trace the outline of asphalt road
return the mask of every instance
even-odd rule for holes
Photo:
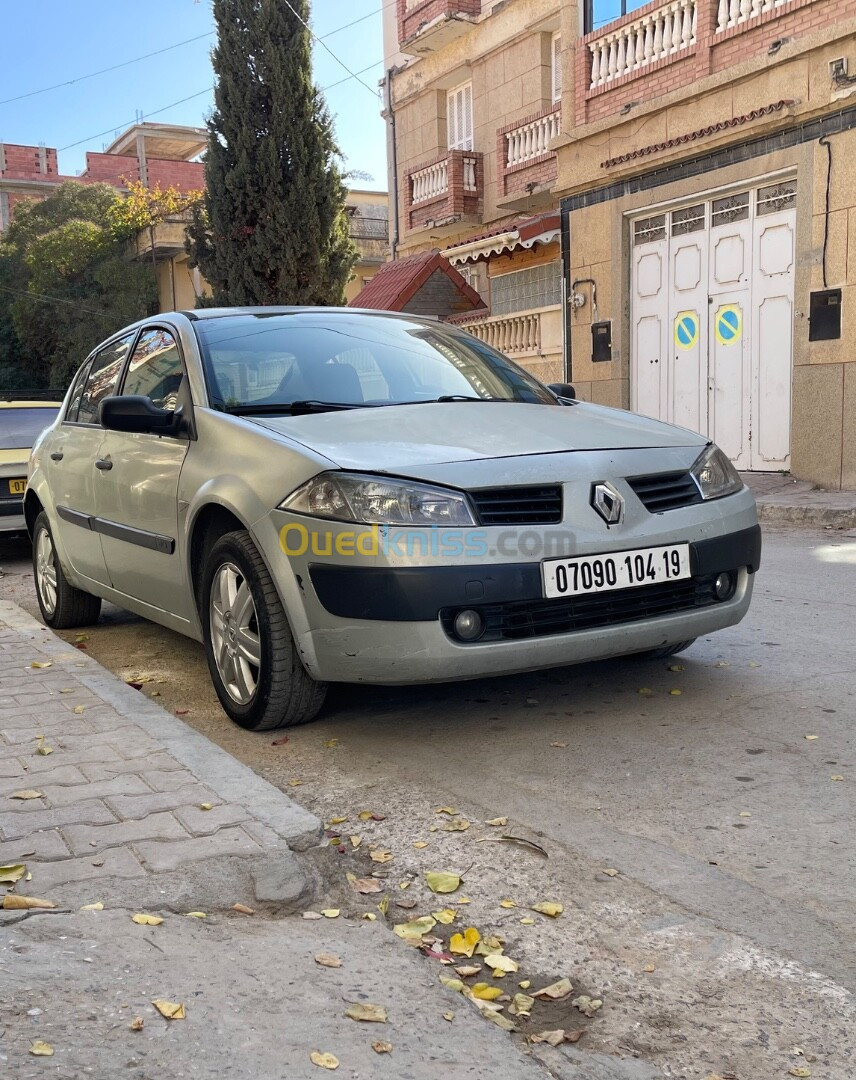
[[[343,831],[361,832],[393,852],[402,875],[472,864],[473,916],[503,925],[497,899],[505,895],[563,899],[565,933],[558,943],[535,926],[520,949],[545,975],[557,967],[557,948],[571,964],[587,963],[587,984],[622,1001],[622,1015],[604,1013],[592,1045],[614,1053],[616,1045],[676,1076],[705,1076],[707,1069],[749,1077],[788,1074],[793,1046],[813,1041],[813,1077],[847,1077],[856,1073],[851,992],[856,988],[856,858],[853,839],[856,780],[855,696],[856,688],[856,536],[825,530],[768,530],[752,609],[743,624],[701,641],[671,662],[616,661],[467,684],[408,688],[338,687],[318,722],[290,732],[286,743],[234,729],[216,706],[200,646],[112,609],[83,643],[91,655],[125,678],[136,678],[169,709],[189,710],[184,719],[324,817],[348,815]],[[0,544],[0,594],[35,610],[25,546]],[[508,816],[510,829],[541,842],[551,856],[547,862],[517,846],[486,843],[492,829],[476,824],[496,815]],[[435,808],[451,804],[475,824],[471,831],[445,834]],[[355,814],[366,806],[386,814],[384,823],[359,823]],[[656,950],[656,973],[641,988],[639,973]]]

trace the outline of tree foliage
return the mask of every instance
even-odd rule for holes
[[[206,194],[190,226],[189,252],[212,287],[214,304],[342,304],[343,292],[356,258],[344,211],[346,190],[331,119],[320,90],[312,83],[310,34],[298,15],[308,22],[307,0],[293,0],[294,11],[280,0],[212,0],[219,38],[212,58],[217,79],[206,161]]]
[[[144,229],[153,227],[169,217],[190,212],[202,200],[204,192],[200,190],[182,191],[173,185],[163,189],[159,183],[148,189],[140,180],[126,182],[127,195],[113,204],[108,211],[108,217],[115,235],[119,238],[133,235]]]
[[[130,261],[126,253],[128,238],[134,230],[117,223],[116,212],[123,197],[109,185],[68,182],[62,184],[47,200],[19,203],[0,245],[0,388],[52,386],[63,389],[88,352],[111,332],[148,314],[156,302],[156,285],[150,264]]]

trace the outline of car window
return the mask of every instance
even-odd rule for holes
[[[78,372],[73,383],[68,405],[65,412],[64,419],[67,422],[76,422],[78,418],[78,414],[84,385],[89,368],[89,362],[87,359],[81,367]]]
[[[0,410],[0,450],[13,449],[25,449],[31,447],[40,433],[54,421],[59,411],[58,407],[10,407]]]
[[[123,396],[144,396],[149,398],[153,404],[162,409],[174,410],[179,389],[184,376],[180,353],[173,337],[166,329],[154,328],[142,333],[129,363],[121,392]]]
[[[98,408],[102,400],[115,392],[121,370],[135,335],[130,334],[112,343],[97,353],[93,359],[82,393],[77,417],[78,423],[93,424],[97,422]]]

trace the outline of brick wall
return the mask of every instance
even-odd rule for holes
[[[450,150],[406,172],[404,178],[403,199],[406,227],[410,230],[422,228],[430,221],[440,221],[450,217],[480,217],[484,187],[484,175],[483,154],[471,151]],[[447,159],[448,181],[447,191],[428,200],[421,201],[415,206],[412,202],[412,175],[431,165]],[[464,158],[475,160],[475,192],[464,187]]]
[[[508,166],[507,135],[512,132],[558,111],[560,106],[556,104],[498,128],[496,141],[497,181],[499,193],[505,195],[523,191],[531,184],[541,185],[553,183],[557,177],[557,161],[555,152],[548,151],[520,163]]]
[[[2,160],[0,160],[0,176],[13,179],[41,179],[45,177],[56,178],[58,173],[57,158],[57,151],[53,148],[16,144],[2,143]]]
[[[459,14],[477,16],[481,13],[481,0],[424,0],[407,10],[406,0],[397,0],[398,34],[399,42],[403,42],[413,37],[421,26],[443,15],[451,16]]]
[[[597,87],[591,88],[592,57],[588,44],[605,36],[604,30],[611,32],[665,6],[658,0],[650,4],[580,39],[576,44],[575,83],[575,119],[578,126],[613,116],[626,105],[663,96],[712,74],[766,53],[773,42],[783,38],[794,38],[826,25],[831,25],[853,14],[853,0],[790,0],[785,4],[721,32],[716,31],[718,0],[698,0],[696,44]],[[770,103],[759,101],[758,106]]]
[[[153,187],[159,185],[163,188],[174,186],[183,191],[200,189],[204,187],[204,167],[203,163],[166,159],[148,158],[147,163],[147,176],[149,186]],[[130,181],[138,180],[140,176],[139,163],[136,155],[122,155],[98,153],[87,153],[86,158],[87,164],[86,171],[82,179],[105,182],[120,186]]]

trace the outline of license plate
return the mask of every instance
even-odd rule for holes
[[[542,562],[543,590],[547,599],[638,587],[691,577],[689,544],[679,544],[569,559],[553,559]]]
[[[8,482],[8,487],[10,495],[22,495],[26,492],[27,480],[22,478],[23,479],[10,479]]]

